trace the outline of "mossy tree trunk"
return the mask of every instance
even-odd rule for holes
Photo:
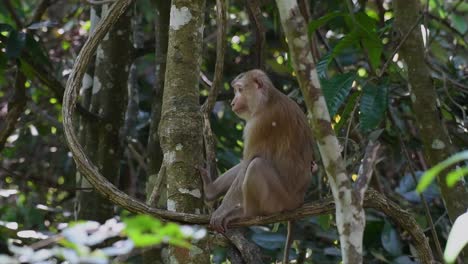
[[[167,186],[167,209],[171,211],[200,214],[204,205],[202,199],[201,181],[196,167],[203,164],[203,150],[202,117],[199,102],[199,77],[203,37],[205,0],[173,0],[171,5],[169,31],[169,39],[161,116],[159,128],[160,141],[163,152],[163,164]],[[169,259],[171,263],[209,263],[209,252],[203,250],[199,244],[195,244],[191,249],[184,249],[171,247],[169,253]]]
[[[416,117],[415,121],[418,127],[423,145],[424,154],[427,160],[429,166],[433,166],[450,156],[454,149],[438,108],[438,100],[436,92],[429,69],[425,62],[425,50],[419,26],[416,26],[401,47],[400,53],[407,65],[408,69],[408,78],[414,113]],[[446,183],[444,174],[439,174],[438,181],[442,196],[450,218],[452,222],[460,215],[467,211],[468,205],[468,192],[465,184],[461,181],[454,188],[448,188]],[[395,27],[401,36],[406,36],[416,22],[418,24],[420,10],[419,1],[413,0],[394,0],[395,14]]]

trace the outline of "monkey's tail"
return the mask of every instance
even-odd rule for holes
[[[288,221],[287,226],[287,235],[284,250],[283,260],[282,263],[285,264],[289,263],[289,250],[292,244],[292,221]]]

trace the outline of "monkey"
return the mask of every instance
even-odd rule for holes
[[[213,181],[207,170],[200,169],[204,192],[205,201],[213,201],[225,194],[220,206],[212,214],[210,220],[210,227],[221,233],[225,232],[230,222],[240,218],[273,214],[298,208],[303,204],[306,191],[310,183],[315,164],[313,157],[313,137],[305,115],[295,102],[275,88],[268,76],[261,70],[255,69],[240,74],[231,82],[235,95],[231,103],[232,110],[238,116],[246,121],[243,133],[244,145],[242,161]],[[287,264],[289,248],[291,243],[291,223],[288,221],[288,232],[283,262]]]

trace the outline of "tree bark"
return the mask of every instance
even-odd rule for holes
[[[415,119],[423,145],[423,150],[425,158],[429,166],[434,166],[448,157],[453,153],[454,148],[438,107],[439,101],[431,76],[430,70],[425,62],[425,48],[419,26],[413,27],[419,20],[419,16],[420,10],[419,1],[413,0],[394,0],[395,14],[395,29],[403,36],[409,34],[407,39],[401,46],[400,53],[408,68],[408,79],[411,99],[415,116]],[[453,223],[457,217],[466,212],[468,205],[468,190],[465,181],[459,181],[454,187],[449,188],[446,182],[445,173],[440,173],[437,178],[443,200],[450,219]],[[465,262],[468,262],[468,249],[466,246],[463,252]]]
[[[131,62],[132,39],[131,20],[131,12],[128,12],[122,16],[103,40],[98,48],[96,56],[95,73],[93,82],[92,93],[91,111],[96,113],[100,118],[99,124],[91,124],[90,129],[86,135],[88,150],[93,154],[96,163],[103,175],[111,182],[115,184],[119,183],[120,163],[122,149],[120,145],[120,131],[124,123],[125,110],[127,103],[127,83],[129,70]],[[98,193],[94,191],[81,197],[79,218],[91,219],[103,222],[114,215],[114,205]],[[107,14],[109,4],[104,4],[101,13],[103,15]],[[89,183],[83,183],[89,187]]]
[[[202,117],[199,102],[199,77],[203,37],[205,0],[190,1],[186,0],[172,0],[169,29],[169,40],[161,116],[159,131],[161,146],[164,154],[163,163],[167,184],[167,210],[177,212],[187,212],[201,214],[204,205],[202,197],[201,183],[197,166],[201,166],[203,162],[203,132]],[[204,251],[200,243],[189,249],[185,249],[170,247],[169,258],[171,263],[209,263],[210,252]]]
[[[429,69],[425,62],[425,49],[419,27],[415,27],[401,47],[400,53],[407,65],[408,69],[408,78],[415,119],[423,144],[423,148],[424,154],[429,166],[433,166],[450,156],[453,152],[453,146],[438,107],[439,102]],[[464,181],[459,181],[457,185],[452,188],[448,187],[445,180],[445,174],[439,174],[437,179],[440,187],[442,197],[448,212],[449,217],[452,222],[460,215],[464,213],[468,207],[468,191]],[[420,10],[419,2],[415,0],[394,0],[395,14],[395,28],[403,37],[407,34],[415,23],[418,23]]]
[[[161,117],[162,99],[164,88],[166,65],[166,60],[168,45],[169,24],[170,6],[170,1],[159,1],[156,3],[157,7],[157,17],[155,25],[156,35],[156,48],[155,52],[156,62],[155,83],[152,106],[151,123],[147,147],[148,159],[148,180],[146,189],[147,197],[149,198],[152,192],[156,191],[161,199],[155,199],[158,206],[158,208],[164,208],[165,197],[164,193],[166,192],[165,185],[161,184],[162,188],[157,190],[155,190],[157,181],[160,180],[164,181],[164,179],[158,179],[158,173],[161,167],[163,159],[163,155],[159,138],[158,129]],[[152,204],[150,205],[154,206],[157,204]]]

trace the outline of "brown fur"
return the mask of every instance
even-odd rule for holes
[[[306,117],[296,103],[275,88],[265,73],[260,70],[252,70],[240,75],[232,82],[236,95],[232,103],[233,110],[241,117],[247,121],[244,131],[244,149],[242,162],[212,182],[206,172],[202,171],[205,195],[206,200],[213,200],[225,193],[225,197],[217,210],[212,214],[210,223],[213,228],[221,232],[225,231],[229,222],[242,217],[269,214],[294,209],[302,205],[305,193],[311,180],[311,165],[313,161],[313,155],[312,148],[313,140]]]

